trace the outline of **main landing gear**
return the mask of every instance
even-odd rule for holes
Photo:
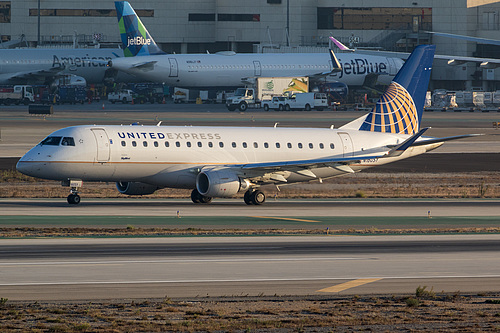
[[[266,198],[265,194],[262,191],[258,190],[248,190],[244,195],[244,202],[248,205],[260,205],[264,203]]]
[[[199,193],[197,189],[194,189],[191,193],[191,201],[192,199],[193,203],[200,204],[198,203],[206,204],[210,203],[212,201],[212,197],[210,197],[204,196]]]

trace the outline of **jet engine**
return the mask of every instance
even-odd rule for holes
[[[235,172],[230,169],[224,168],[211,168],[209,169],[203,169],[198,175],[196,181],[196,186],[199,193],[204,196],[209,197],[229,197],[234,195],[241,191],[249,190],[250,183],[246,180],[240,178]]]
[[[123,194],[130,195],[146,195],[154,193],[156,190],[161,189],[157,186],[143,183],[139,182],[116,182],[116,186],[119,192]]]

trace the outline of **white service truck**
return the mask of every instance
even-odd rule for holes
[[[108,101],[109,101],[113,104],[117,102],[121,102],[124,104],[128,103],[133,101],[133,94],[134,94],[132,90],[120,90],[122,91],[112,92],[108,94]]]
[[[270,100],[262,101],[262,105],[265,111],[267,111],[270,109],[278,110],[280,111],[284,110],[285,104],[285,103],[287,99],[285,96],[275,96]]]
[[[14,86],[8,86],[0,87],[0,104],[8,105],[13,104],[18,105],[22,103],[26,105],[31,104],[29,103],[34,103],[35,99],[34,98],[35,94],[32,86],[28,85],[16,85]]]
[[[309,111],[313,109],[320,111],[328,107],[328,102],[327,97],[325,93],[295,93],[288,96],[285,101],[284,110],[288,111],[291,110],[302,110]]]
[[[245,111],[249,108],[260,108],[264,101],[269,101],[276,96],[281,96],[287,92],[292,92],[303,93],[308,92],[309,86],[309,81],[307,77],[260,77],[255,80],[255,83],[250,86],[252,87],[242,88],[238,88],[235,92],[233,96],[226,99],[226,105],[229,111],[233,111],[237,109],[241,111]]]

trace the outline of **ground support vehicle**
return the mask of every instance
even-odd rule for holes
[[[16,85],[14,86],[4,86],[0,87],[0,103],[6,105],[14,104],[18,105],[22,103],[26,105],[34,102],[34,94],[33,87],[29,85]]]
[[[131,90],[125,89],[127,90],[116,91],[118,92],[113,92],[108,94],[108,101],[109,101],[113,104],[117,102],[121,102],[124,104],[131,102],[133,102],[133,91]]]
[[[267,111],[270,109],[282,111],[284,109],[286,98],[285,96],[276,96],[271,99],[272,100],[267,100],[262,102],[262,105],[265,111]]]
[[[230,112],[237,109],[240,111],[245,111],[249,108],[259,108],[263,105],[263,101],[270,100],[275,96],[281,96],[288,92],[304,93],[309,91],[308,77],[261,77],[256,79],[246,88],[238,88],[235,92],[233,96],[226,99],[226,106]]]
[[[78,85],[70,85],[68,86],[59,86],[57,91],[56,100],[57,104],[62,104],[66,103],[73,104],[79,103],[82,104],[86,101],[87,97],[87,93],[85,87]]]
[[[309,111],[313,109],[321,111],[328,106],[327,97],[325,93],[298,93],[292,95],[285,100],[285,104],[284,108],[286,111],[293,110],[302,110]]]

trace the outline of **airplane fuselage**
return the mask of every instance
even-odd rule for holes
[[[57,139],[50,144],[40,144],[31,149],[18,163],[18,170],[34,177],[58,180],[76,179],[86,181],[140,182],[160,187],[183,188],[195,188],[197,175],[205,166],[237,169],[242,165],[251,163],[338,157],[350,157],[359,156],[362,162],[349,166],[354,171],[359,171],[365,168],[383,164],[423,153],[438,146],[423,146],[411,148],[402,155],[394,158],[372,159],[368,158],[364,161],[363,156],[371,156],[388,151],[387,145],[392,145],[403,142],[409,135],[335,129],[301,128],[249,128],[227,127],[137,126],[97,126],[78,126],[61,129],[48,136]],[[339,165],[339,167],[322,167],[310,169],[316,177],[290,171],[278,172],[286,184],[336,176],[349,173]],[[252,171],[238,171],[240,178],[252,178]],[[275,171],[269,170],[270,176]]]
[[[244,85],[242,79],[260,77],[282,77],[313,76],[329,72],[333,69],[329,54],[313,53],[304,54],[296,53],[281,54],[179,54],[129,57],[112,60],[112,67],[119,70],[141,77],[148,81],[159,82],[172,86],[189,88],[224,87],[238,87]],[[327,81],[339,81],[351,86],[362,86],[369,74],[379,75],[378,82],[384,84],[389,84],[403,64],[402,59],[377,56],[358,55],[345,53],[337,56],[342,67],[341,72],[331,74],[326,76]]]
[[[0,50],[0,84],[26,84],[43,83],[46,77],[52,77],[61,74],[70,74],[82,77],[89,83],[102,83],[105,77],[105,73],[109,68],[107,62],[118,57],[123,57],[123,51],[120,49],[8,49],[4,50]],[[121,80],[130,81],[131,77],[124,73],[120,73],[116,80]]]

